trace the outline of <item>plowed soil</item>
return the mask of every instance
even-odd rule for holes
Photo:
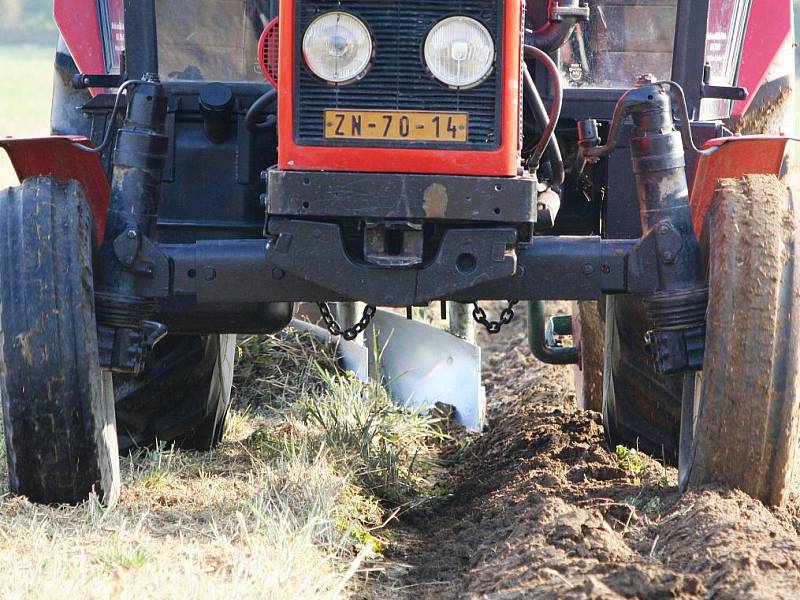
[[[455,460],[444,485],[448,493],[405,514],[398,529],[393,559],[398,568],[389,571],[393,597],[421,599],[478,598],[799,598],[800,592],[800,501],[795,495],[785,510],[770,509],[740,492],[705,488],[680,497],[676,488],[676,470],[653,459],[631,466],[606,447],[599,413],[576,411],[572,369],[539,364],[526,349],[524,318],[520,317],[498,336],[481,338],[484,351],[484,376],[488,391],[490,428]]]

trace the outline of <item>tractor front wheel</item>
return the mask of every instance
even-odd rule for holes
[[[10,485],[11,491],[42,503],[79,503],[95,491],[107,505],[113,504],[118,495],[120,479],[111,375],[100,370],[94,309],[92,258],[92,216],[79,183],[58,184],[49,178],[34,178],[24,181],[21,186],[0,192],[0,361],[0,384]]]
[[[695,388],[694,423],[682,423],[682,437],[690,433],[689,455],[682,457],[682,483],[691,487],[716,482],[741,490],[769,504],[781,505],[790,491],[800,418],[800,240],[792,190],[772,176],[750,176],[743,179],[722,181],[706,223],[708,238],[709,301],[704,366]]]

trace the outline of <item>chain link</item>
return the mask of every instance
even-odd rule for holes
[[[499,333],[504,326],[509,324],[514,319],[515,315],[513,308],[518,304],[518,301],[509,301],[507,306],[502,312],[498,321],[490,321],[484,309],[479,306],[478,303],[474,303],[474,307],[472,315],[475,322],[485,327],[489,334],[493,335]]]
[[[376,307],[371,305],[367,305],[364,310],[361,318],[356,324],[344,330],[333,315],[330,306],[324,302],[318,304],[321,315],[326,324],[328,331],[334,336],[339,336],[348,341],[354,340],[362,333],[366,330],[376,313]]]

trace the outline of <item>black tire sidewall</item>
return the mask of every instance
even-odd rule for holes
[[[231,334],[206,336],[189,335],[183,336],[169,336],[157,346],[153,354],[149,357],[145,371],[137,377],[115,377],[117,400],[120,417],[120,448],[124,453],[138,446],[151,446],[157,443],[173,444],[181,449],[208,450],[214,447],[221,439],[230,404],[236,341],[236,336]]]
[[[113,504],[119,491],[119,470],[116,442],[113,395],[105,392],[99,363],[92,280],[92,217],[81,186],[73,181],[61,185],[46,177],[28,179],[19,186],[0,193],[0,226],[4,230],[0,250],[0,321],[2,325],[2,355],[0,370],[10,490],[41,503],[76,503],[86,499],[94,489],[107,504]]]

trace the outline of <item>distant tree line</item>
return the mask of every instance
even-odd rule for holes
[[[0,40],[0,44],[17,44],[26,43],[54,45],[57,35],[55,25],[52,20],[53,0],[0,0]]]

